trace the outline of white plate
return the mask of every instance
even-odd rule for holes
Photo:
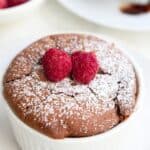
[[[114,28],[138,31],[150,30],[150,13],[139,15],[126,15],[120,12],[119,8],[121,0],[71,0],[73,1],[67,0],[58,0],[60,3],[74,13],[83,18],[84,18],[89,21],[109,27]]]

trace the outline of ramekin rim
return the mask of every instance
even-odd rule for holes
[[[138,79],[139,90],[138,90],[139,92],[137,97],[137,101],[133,112],[126,120],[120,123],[111,129],[103,133],[100,133],[96,135],[85,137],[76,137],[74,138],[70,137],[62,139],[54,139],[50,137],[49,137],[42,133],[36,130],[29,126],[20,119],[18,117],[12,110],[8,105],[6,101],[4,99],[4,101],[7,106],[7,110],[8,108],[9,113],[11,113],[16,120],[17,121],[25,128],[34,134],[35,134],[40,137],[45,139],[46,140],[50,140],[60,142],[78,142],[93,140],[99,140],[109,136],[117,132],[127,124],[135,115],[140,106],[142,97],[144,96],[143,92],[140,91],[144,89],[143,82],[143,78],[139,68],[140,68],[138,64],[134,59],[133,56],[129,56],[129,52],[131,54],[128,49],[125,53],[125,50],[124,50],[126,46],[122,46],[120,48],[120,43],[116,42],[117,41],[113,38],[112,37],[111,39],[113,39],[113,42],[110,43],[115,43],[115,46],[122,52],[123,52],[131,62],[132,63],[136,73],[137,81]],[[63,33],[55,33],[50,35],[63,34],[81,34],[95,36],[99,37],[99,38],[108,42],[110,42],[110,41],[110,36],[108,36],[100,34],[96,34],[88,32],[67,32]],[[121,44],[122,45],[122,41]]]

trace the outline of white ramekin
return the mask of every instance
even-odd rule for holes
[[[23,19],[26,16],[30,15],[33,10],[34,12],[35,8],[36,8],[41,5],[41,3],[45,0],[31,0],[23,4],[16,6],[4,9],[0,9],[0,24],[11,23],[11,21],[15,21],[19,19]]]
[[[77,138],[67,138],[59,140],[53,139],[46,136],[31,128],[21,121],[12,111],[5,101],[4,102],[6,106],[8,114],[12,127],[15,136],[18,143],[22,150],[99,150],[118,150],[123,149],[126,143],[126,141],[130,135],[132,131],[130,130],[132,130],[131,125],[132,127],[136,126],[136,121],[134,120],[138,119],[138,113],[140,113],[141,102],[144,98],[144,94],[143,94],[145,90],[143,84],[142,76],[140,72],[140,68],[134,59],[134,56],[128,51],[122,45],[115,43],[119,49],[120,48],[127,56],[130,59],[134,66],[136,71],[139,87],[139,93],[137,98],[137,102],[134,111],[130,117],[112,129],[104,133],[97,135],[89,137]],[[106,37],[100,36],[100,38],[105,39],[108,41]]]

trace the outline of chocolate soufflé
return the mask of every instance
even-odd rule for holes
[[[137,83],[136,74],[133,65],[123,53],[113,44],[94,36],[81,34],[59,34],[55,35],[51,35],[39,40],[23,50],[16,56],[10,65],[4,77],[4,95],[9,105],[17,116],[25,123],[29,126],[46,135],[53,138],[60,139],[67,137],[86,137],[106,132],[120,123],[126,118],[130,116],[134,110],[137,96]],[[80,84],[75,82],[71,77],[67,77],[61,81],[55,83],[48,80],[45,76],[41,62],[42,55],[51,48],[55,48],[62,49],[70,55],[76,51],[93,51],[96,55],[98,61],[100,65],[100,69],[93,80],[88,84]]]

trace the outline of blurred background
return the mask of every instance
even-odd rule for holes
[[[25,45],[41,37],[52,33],[63,32],[76,32],[80,31],[85,32],[91,32],[109,35],[122,41],[133,50],[137,51],[146,56],[146,57],[150,57],[150,14],[134,15],[128,15],[120,13],[118,0],[75,0],[77,1],[69,0],[44,0],[37,9],[33,8],[35,10],[31,11],[24,11],[23,14],[30,12],[27,16],[24,16],[21,18],[10,21],[0,22],[0,41],[1,49],[4,49],[5,51],[9,50],[10,52],[17,47]],[[1,19],[1,13],[2,9],[0,12],[0,21]],[[10,16],[14,18],[16,14]],[[96,14],[95,19],[93,16]],[[16,13],[20,14],[19,12]],[[118,22],[115,21],[118,20]],[[118,26],[115,25],[118,24]]]

